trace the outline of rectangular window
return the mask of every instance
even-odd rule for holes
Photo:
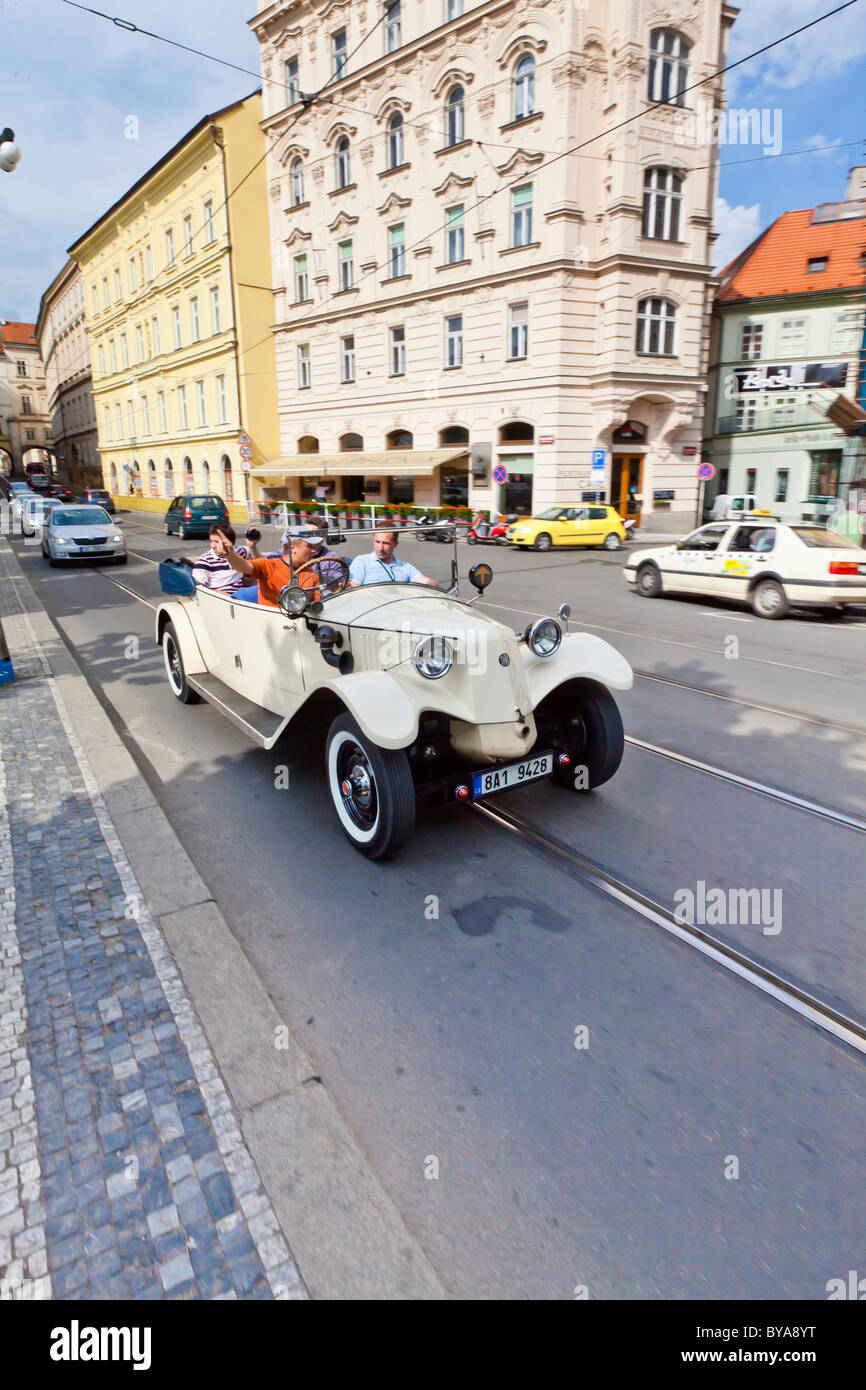
[[[741,325],[741,349],[740,356],[744,361],[758,360],[761,356],[763,327],[762,323],[754,324],[750,323]]]
[[[129,258],[129,280],[131,293],[135,293],[138,288],[138,277],[136,260],[133,256]]]
[[[341,379],[343,383],[355,382],[355,350],[354,335],[348,335],[341,338]]]
[[[159,322],[158,316],[154,316],[151,321],[152,337],[152,351],[155,356],[161,353]]]
[[[339,80],[344,75],[347,61],[347,32],[345,28],[335,32],[332,36],[333,74],[335,80]]]
[[[159,426],[160,432],[167,432],[167,420],[165,400],[165,396],[163,391],[157,392],[157,401],[159,420]]]
[[[287,60],[285,64],[286,99],[286,105],[292,105],[300,99],[299,76],[299,64],[297,56]]]
[[[308,389],[311,385],[311,365],[309,344],[300,344],[298,347],[298,385],[299,389]]]
[[[226,380],[225,375],[219,373],[216,377],[218,420],[219,423],[226,423],[228,418],[227,409],[227,403]]]
[[[173,339],[175,349],[180,349],[182,345],[181,314],[179,306],[173,306],[172,311]]]
[[[114,272],[115,301],[118,302],[122,299],[122,281],[119,267],[115,267]]]
[[[27,374],[26,369],[26,361],[22,360],[16,360],[16,372],[18,377],[26,377]]]
[[[136,435],[134,404],[132,400],[127,401],[128,433],[130,439],[135,439]]]
[[[183,227],[185,254],[187,256],[193,255],[194,250],[194,239],[193,220],[191,215],[186,215],[183,219]]]
[[[517,247],[529,245],[532,240],[532,206],[533,190],[531,184],[514,189],[512,195],[512,246]]]
[[[182,385],[177,387],[178,395],[178,407],[181,429],[185,430],[189,428],[188,421],[188,415],[186,393],[186,387]]]
[[[110,406],[104,406],[104,429],[106,441],[110,443],[112,438],[111,423]]]
[[[98,347],[98,357],[100,376],[104,376],[106,371],[104,346],[101,343]]]
[[[196,381],[198,420],[198,425],[201,427],[207,425],[206,402],[205,385],[203,380]]]
[[[392,53],[401,46],[401,7],[400,0],[394,0],[386,6],[385,15],[385,53]]]
[[[447,225],[446,230],[446,262],[452,264],[463,260],[465,255],[464,226],[464,209],[463,204],[446,210]]]
[[[796,404],[793,392],[775,398],[773,409],[773,424],[778,425],[784,425],[793,423],[796,413]]]
[[[36,435],[36,431],[33,429],[26,429],[25,434],[26,440],[31,441],[35,441]],[[48,433],[46,431],[46,438],[48,437]]]
[[[774,498],[774,502],[786,502],[788,490],[789,469],[777,469],[776,480],[776,484]]]
[[[145,343],[143,326],[140,324],[136,326],[136,332],[138,359],[139,363],[145,362]]]
[[[140,398],[141,404],[142,430],[144,435],[150,435],[149,407],[147,397],[143,394]]]
[[[175,253],[173,228],[166,228],[165,234],[166,268],[174,267],[175,262]]]
[[[339,283],[341,291],[351,289],[353,285],[353,241],[347,241],[339,244]]]
[[[98,314],[100,309],[98,295],[97,285],[95,283],[91,285],[92,299],[92,309],[94,314]]]
[[[509,306],[508,356],[511,360],[526,359],[528,350],[528,303],[524,302]]]
[[[756,469],[752,468],[745,471],[745,492],[747,496],[754,495],[756,483]]]
[[[115,413],[116,435],[117,439],[119,440],[123,438],[123,427],[121,406],[119,403],[115,405]]]
[[[805,319],[789,319],[782,321],[779,339],[779,353],[801,354],[804,350],[805,336]]]
[[[814,273],[826,271],[828,263],[828,257],[813,257],[808,259],[807,273]]]
[[[213,287],[210,292],[211,304],[212,326],[212,331],[215,335],[222,331],[220,289],[217,287]]]
[[[390,375],[401,376],[405,374],[406,365],[405,342],[405,326],[392,326],[389,331],[390,341]]]
[[[462,366],[463,331],[462,315],[446,317],[446,340],[445,363],[446,368],[458,368]]]
[[[308,278],[307,255],[301,255],[294,258],[295,284],[295,303],[307,301],[309,297],[308,290]]]
[[[858,352],[863,333],[863,310],[858,309],[837,313],[834,318],[832,328],[831,351],[838,354]]]
[[[810,475],[810,497],[837,497],[842,457],[842,449],[837,450],[820,450],[810,451],[811,470]]]
[[[147,272],[147,277],[148,281],[152,281],[154,278],[153,257],[152,246],[148,243],[145,253]]]
[[[391,278],[402,276],[406,273],[405,268],[405,224],[400,224],[389,229],[389,269]]]
[[[449,21],[463,15],[463,10],[464,0],[447,0],[446,14]]]
[[[110,305],[109,286],[108,278],[104,276],[102,281],[103,299],[103,308],[108,309]]]
[[[117,371],[117,360],[115,340],[111,339],[109,342],[109,353],[112,373]]]
[[[754,428],[757,405],[755,398],[739,396],[736,402],[735,413],[738,429],[742,431],[749,431]]]
[[[192,297],[190,301],[190,313],[192,333],[192,342],[199,342],[201,337],[200,325],[199,302],[197,297]]]
[[[127,338],[126,333],[121,333],[120,336],[121,357],[122,367],[129,367],[129,360]]]
[[[29,395],[22,395],[21,398],[22,414],[29,415],[33,413],[31,399]]]
[[[216,240],[215,225],[214,205],[212,200],[207,200],[204,205],[204,245],[212,244]]]

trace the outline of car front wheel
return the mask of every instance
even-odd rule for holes
[[[537,536],[533,546],[533,549],[539,552],[546,552],[550,550],[552,546],[552,537],[547,533],[542,532]]]
[[[624,732],[620,712],[610,691],[598,681],[580,678],[565,682],[542,701],[535,713],[539,731],[539,746],[549,742],[555,748],[553,780],[559,785],[576,792],[591,791],[609,781],[619,767],[624,752]],[[556,751],[567,752],[570,764],[562,767],[556,758]]]
[[[642,597],[653,598],[658,597],[662,591],[662,583],[660,573],[655,565],[647,563],[640,566],[636,576],[636,590]]]
[[[771,579],[766,579],[757,584],[750,595],[751,607],[756,616],[766,619],[775,620],[783,618],[789,610],[790,605],[782,585],[778,581]]]
[[[410,767],[405,751],[382,748],[368,740],[350,714],[342,714],[334,720],[328,734],[326,760],[329,790],[342,828],[353,846],[369,859],[389,858],[407,841],[414,827],[415,813],[415,796]]]
[[[171,689],[176,698],[183,704],[194,704],[201,702],[201,696],[190,687],[186,679],[179,643],[174,625],[169,621],[164,630],[162,644],[165,667]]]

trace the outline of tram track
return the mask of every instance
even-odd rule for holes
[[[577,880],[625,906],[647,924],[654,926],[760,992],[804,1021],[860,1054],[866,1056],[866,1024],[846,1014],[788,977],[743,952],[705,928],[681,921],[668,908],[617,878],[599,865],[581,855],[569,845],[539,829],[498,804],[474,802],[472,809]]]

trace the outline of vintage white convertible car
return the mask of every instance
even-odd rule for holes
[[[450,592],[416,583],[386,582],[345,589],[348,565],[332,556],[308,564],[320,568],[320,590],[286,585],[278,609],[246,602],[207,588],[197,588],[177,562],[162,562],[163,586],[178,596],[161,604],[156,614],[156,640],[162,645],[169,686],[177,699],[188,704],[204,698],[264,748],[270,748],[301,711],[328,726],[326,764],[329,789],[339,821],[353,846],[372,859],[391,855],[405,842],[414,827],[416,795],[431,795],[467,802],[546,776],[571,791],[589,791],[607,781],[620,766],[624,728],[611,690],[631,688],[631,667],[615,649],[594,635],[567,632],[569,609],[563,604],[558,619],[542,618],[519,634],[471,606],[493,577],[489,565],[476,564],[468,575],[477,592],[469,602],[459,599],[455,558]]]

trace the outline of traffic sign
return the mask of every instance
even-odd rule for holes
[[[697,455],[697,446],[693,445],[687,445],[682,447],[682,453],[684,457],[691,457]]]
[[[244,446],[249,446],[252,442],[249,434],[245,431],[241,431],[238,440],[239,445]]]
[[[591,476],[590,480],[591,485],[599,485],[603,487],[605,483],[606,463],[606,449],[596,449],[592,451]]]
[[[715,476],[715,469],[713,465],[707,462],[703,462],[698,469],[698,477],[705,482],[711,479]]]
[[[552,445],[556,443],[556,438],[554,434],[539,434],[538,441],[539,445]]]
[[[505,465],[500,463],[496,465],[493,471],[493,478],[495,482],[501,484],[506,482],[508,474]]]
[[[251,463],[249,459],[243,458],[241,462],[241,467],[243,472],[248,473],[251,471]]]
[[[239,449],[240,456],[242,460],[251,461],[253,452],[251,446],[247,445],[241,445]]]

